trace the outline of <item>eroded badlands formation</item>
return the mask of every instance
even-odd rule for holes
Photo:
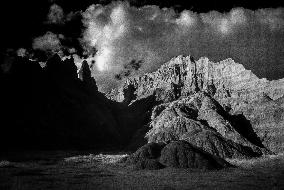
[[[269,81],[266,79],[260,79],[250,71],[245,69],[241,64],[235,63],[231,58],[217,63],[212,62],[207,58],[202,58],[196,61],[190,56],[179,56],[162,65],[156,72],[146,74],[142,76],[127,79],[121,88],[112,90],[107,96],[113,100],[121,103],[130,107],[137,105],[135,109],[143,109],[147,106],[147,111],[152,113],[150,119],[143,123],[135,123],[142,126],[134,135],[136,138],[147,131],[145,136],[148,142],[167,142],[175,140],[184,140],[201,148],[213,154],[223,157],[249,157],[273,152],[278,153],[284,150],[284,79],[273,81]],[[149,102],[153,105],[149,106],[147,103],[139,104],[139,102]]]

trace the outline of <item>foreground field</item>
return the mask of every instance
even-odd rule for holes
[[[159,189],[163,190],[182,189],[274,189],[284,189],[284,155],[270,156],[253,160],[227,160],[238,167],[231,168],[215,171],[204,171],[196,170],[167,168],[159,170],[137,170],[116,162],[127,155],[121,154],[112,155],[108,154],[101,154],[95,155],[87,153],[71,152],[62,152],[45,152],[5,153],[5,156],[0,156],[0,190],[21,190],[48,189],[73,190],[120,189]]]

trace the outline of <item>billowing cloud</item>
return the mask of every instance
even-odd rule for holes
[[[191,55],[197,58],[205,56],[216,62],[229,57],[242,64],[248,69],[252,69],[257,75],[261,75],[268,78],[275,74],[272,67],[283,65],[284,59],[284,13],[283,8],[273,9],[261,9],[254,11],[241,8],[233,8],[230,12],[224,13],[213,11],[206,13],[196,13],[189,10],[185,10],[179,13],[170,8],[160,8],[156,6],[133,7],[124,2],[116,2],[106,6],[100,5],[91,5],[83,14],[83,22],[86,28],[83,35],[83,40],[89,49],[93,48],[97,50],[96,56],[93,58],[96,62],[93,72],[94,77],[98,80],[98,84],[105,88],[109,88],[109,84],[114,84],[118,82],[114,79],[117,74],[125,73],[125,69],[124,65],[129,63],[133,60],[142,61],[140,69],[132,74],[141,74],[155,70],[163,63],[173,57],[181,54],[186,55]]]
[[[223,14],[216,11],[212,11],[208,13],[200,13],[201,23],[198,24],[205,24],[205,29],[209,30],[210,31],[219,33],[224,34],[228,34],[235,31],[236,28],[241,26],[242,25],[247,25],[247,27],[250,27],[247,22],[248,20],[246,13],[245,15],[245,10],[241,8],[234,8],[236,9],[232,9],[229,13]],[[203,32],[202,30],[199,32]]]
[[[23,48],[19,48],[17,51],[17,56],[21,57],[25,57],[29,54],[28,53],[27,49]]]
[[[196,21],[196,16],[193,12],[185,10],[186,11],[181,12],[180,16],[178,16],[180,17],[176,19],[176,23],[183,26],[187,26],[189,27],[195,24],[196,24],[197,20]]]
[[[51,32],[48,32],[42,36],[35,38],[33,42],[32,46],[34,50],[51,51],[56,51],[60,50],[62,46],[61,44],[61,40],[65,38],[64,37],[62,34],[55,34]]]

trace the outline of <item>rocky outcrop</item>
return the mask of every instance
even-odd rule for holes
[[[231,166],[226,161],[220,158],[206,152],[192,145],[185,141],[173,141],[168,144],[162,143],[149,143],[141,147],[135,152],[128,157],[124,162],[126,165],[131,166],[135,169],[160,169],[166,167],[186,168],[201,169],[220,169]]]
[[[244,134],[248,131],[237,131],[238,127],[240,123],[233,120],[231,115],[226,112],[218,102],[213,99],[207,94],[203,92],[199,92],[189,97],[180,99],[172,102],[159,105],[154,108],[151,119],[150,128],[146,135],[148,142],[167,142],[175,140],[185,140],[198,147],[212,154],[225,158],[238,158],[243,157],[247,158],[261,155],[263,145],[255,143],[258,138],[251,135],[246,139]],[[248,129],[252,126],[241,126]]]
[[[216,157],[193,146],[187,142],[183,141],[175,141],[170,143],[162,149],[161,153],[160,162],[164,165],[169,167],[186,168],[207,169],[220,169],[231,166],[231,165],[224,160],[218,157]]]
[[[111,99],[118,102],[125,102],[129,105],[151,96],[156,98],[154,99],[162,104],[152,105],[153,110],[150,125],[150,130],[146,136],[149,142],[157,142],[171,140],[178,140],[186,133],[190,134],[195,131],[202,131],[201,136],[207,133],[202,130],[214,129],[222,139],[218,138],[212,134],[209,139],[214,139],[225,143],[227,148],[232,149],[239,150],[242,146],[252,148],[255,156],[261,152],[269,153],[268,149],[276,153],[282,151],[284,146],[283,104],[282,98],[284,94],[284,80],[270,81],[266,79],[260,79],[250,71],[245,69],[241,64],[235,63],[231,58],[214,64],[207,58],[200,58],[197,62],[190,56],[178,56],[163,64],[160,69],[152,73],[148,73],[142,76],[127,79],[121,88],[113,90],[108,96]],[[238,153],[234,154],[229,154],[221,153],[221,155],[238,155]],[[241,148],[242,153],[247,152]],[[174,106],[181,106],[178,109]]]
[[[134,168],[137,169],[160,169],[164,167],[159,161],[158,159],[159,159],[161,152],[165,145],[164,143],[149,143],[141,147],[135,152],[128,157],[125,162],[128,165],[134,165]]]

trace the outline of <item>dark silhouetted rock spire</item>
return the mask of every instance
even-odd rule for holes
[[[92,79],[91,76],[91,72],[88,64],[86,60],[85,59],[82,63],[82,65],[79,71],[79,79],[83,81],[88,81]]]
[[[91,73],[90,67],[89,66],[86,60],[85,59],[82,63],[82,65],[79,71],[79,79],[89,86],[91,87],[89,88],[95,89],[97,91],[98,89],[96,83],[96,81],[92,78]]]

